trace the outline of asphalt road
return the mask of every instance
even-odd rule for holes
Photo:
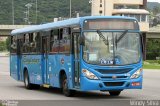
[[[100,91],[94,92],[77,92],[75,96],[73,97],[66,97],[57,89],[50,89],[42,88],[38,90],[28,90],[24,88],[24,86],[23,82],[18,82],[10,77],[9,74],[9,58],[5,57],[0,57],[0,100],[140,100],[138,99],[145,100],[160,100],[160,70],[144,70],[144,76],[143,89],[141,90],[124,90],[121,94],[121,95],[117,97],[113,97],[109,96],[108,92],[98,92]]]

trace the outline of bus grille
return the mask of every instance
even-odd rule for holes
[[[114,79],[112,77],[114,76],[104,76],[100,78],[107,79]],[[129,76],[116,76],[116,80],[118,78],[127,78]]]
[[[104,82],[104,85],[107,86],[121,86],[125,83],[123,82]]]
[[[102,74],[124,74],[129,72],[133,69],[112,69],[108,70],[98,69],[97,71]]]

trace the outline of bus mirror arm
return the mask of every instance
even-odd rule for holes
[[[143,35],[144,34],[140,33],[141,40],[142,50],[142,55],[144,52],[144,46]]]
[[[116,36],[115,40],[116,39],[115,43],[116,49],[117,51],[117,34]]]
[[[85,45],[85,37],[83,36],[82,35],[79,39],[79,44],[81,45]]]

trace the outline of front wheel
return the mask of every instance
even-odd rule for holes
[[[62,82],[62,90],[64,95],[68,97],[70,97],[74,95],[75,93],[75,91],[73,90],[69,90],[68,87],[68,81],[66,75],[63,75]]]
[[[121,92],[122,91],[109,91],[109,94],[112,96],[119,96]]]

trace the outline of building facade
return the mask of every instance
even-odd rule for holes
[[[146,34],[149,30],[149,12],[146,10],[147,0],[92,0],[90,1],[92,9],[91,10],[91,15],[94,16],[100,16],[98,15],[107,16],[119,16],[134,17],[138,20],[140,27],[140,29],[143,35],[144,47],[144,48],[146,48]],[[146,59],[146,49],[145,49],[144,50],[144,59]]]

